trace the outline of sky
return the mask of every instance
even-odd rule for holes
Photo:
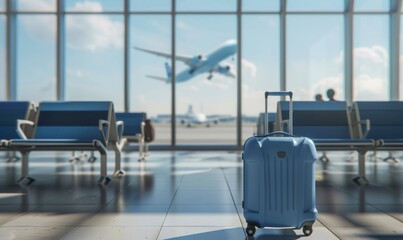
[[[124,109],[124,17],[119,14],[92,15],[88,14],[72,15],[66,14],[66,100],[113,100],[118,112]],[[287,88],[295,92],[295,100],[313,100],[316,93],[324,94],[329,87],[336,89],[336,99],[344,100],[344,21],[342,15],[293,15],[287,15]],[[254,116],[263,111],[263,91],[280,89],[279,63],[280,56],[279,17],[274,15],[244,15],[242,19],[242,108],[244,114]],[[17,19],[17,57],[18,100],[55,100],[56,50],[56,23],[54,15],[20,15]],[[355,17],[354,34],[354,95],[356,100],[388,100],[388,89],[389,43],[388,16],[380,14],[370,15],[360,14]],[[147,111],[151,115],[171,113],[171,85],[145,77],[150,74],[165,77],[164,63],[168,60],[132,49],[129,50],[130,62],[130,111]],[[178,14],[176,21],[176,53],[193,56],[206,55],[227,40],[237,38],[236,15],[188,15]],[[237,80],[217,75],[210,81],[206,79],[207,75],[202,75],[176,86],[177,114],[184,114],[191,104],[195,111],[210,114],[236,114]],[[131,15],[130,20],[130,45],[166,52],[171,52],[171,15]],[[236,0],[177,0],[177,11],[235,11]],[[122,11],[123,0],[67,0],[66,11],[87,11],[91,12]],[[344,0],[332,1],[288,0],[289,11],[342,9]],[[131,11],[170,11],[172,5],[166,0],[131,0]],[[52,11],[55,7],[55,0],[18,0],[19,10],[41,10]],[[279,1],[252,0],[243,2],[243,10],[248,11],[276,11],[279,7]],[[356,1],[357,12],[389,7],[377,0]],[[5,44],[4,37],[0,37],[0,84],[5,87],[4,54]],[[0,35],[5,36],[5,17],[0,15]],[[236,72],[236,61],[228,59],[224,62]],[[187,68],[184,64],[177,62],[177,72]],[[0,99],[4,99],[4,87],[0,92]],[[0,12],[4,2],[0,0]],[[275,105],[273,101],[269,107],[273,109]]]

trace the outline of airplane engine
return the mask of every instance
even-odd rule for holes
[[[193,66],[197,66],[201,64],[202,60],[202,55],[196,55],[198,56],[194,56],[191,61],[191,65]]]
[[[226,74],[226,73],[230,72],[231,68],[228,64],[227,66],[221,67],[218,68],[218,72],[222,74]]]

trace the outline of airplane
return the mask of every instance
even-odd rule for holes
[[[180,55],[175,55],[175,60],[183,62],[189,67],[176,75],[176,83],[186,82],[196,76],[204,73],[208,73],[207,79],[210,80],[213,78],[213,73],[217,73],[232,78],[236,78],[236,75],[231,71],[232,67],[228,64],[224,65],[219,63],[224,60],[236,54],[237,50],[237,41],[232,39],[225,42],[219,47],[215,50],[205,56],[201,55],[190,56]],[[165,61],[165,67],[167,78],[163,77],[150,75],[145,75],[148,77],[154,79],[163,81],[167,83],[172,83],[172,71],[170,65]],[[166,53],[137,47],[133,47],[137,50],[148,53],[158,56],[167,58],[171,58],[173,56],[169,53]]]
[[[206,116],[205,114],[201,113],[195,113],[193,110],[193,106],[189,104],[188,111],[183,115],[177,115],[177,121],[189,128],[193,126],[194,125],[201,125],[205,124],[207,128],[208,127],[209,127],[213,124],[217,124],[222,121],[229,121],[234,119],[234,117],[226,116]]]

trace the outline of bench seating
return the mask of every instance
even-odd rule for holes
[[[5,151],[10,151],[7,147],[9,140],[14,139],[20,138],[17,131],[17,120],[21,119],[28,120],[32,120],[35,118],[36,110],[34,103],[26,101],[1,101],[0,104],[0,150]],[[33,129],[31,126],[26,126],[21,129],[28,138],[32,135]],[[19,160],[14,151],[13,154],[7,161],[9,162]]]
[[[107,146],[113,147],[115,150],[119,148],[117,128],[119,124],[115,122],[112,102],[42,102],[39,106],[38,113],[35,122],[25,121],[20,121],[18,126],[19,130],[23,125],[30,125],[34,126],[34,132],[32,138],[28,139],[21,130],[19,132],[23,139],[14,139],[9,142],[8,147],[21,152],[22,156],[22,164],[21,177],[19,181],[22,184],[30,184],[35,180],[28,176],[28,156],[31,151],[97,151],[101,154],[100,171],[100,176],[99,183],[106,185],[110,180],[107,175]],[[119,157],[115,163],[115,174],[121,174]]]
[[[257,131],[256,134],[262,136],[260,135],[264,135],[264,117],[265,113],[260,113],[258,118],[257,127],[256,126]],[[269,112],[268,115],[268,119],[269,127],[268,131],[271,132],[275,131],[276,127],[275,125],[276,119],[276,113]]]
[[[358,152],[358,176],[352,180],[359,184],[368,182],[365,176],[365,155],[367,151],[374,149],[376,145],[374,140],[370,139],[354,139],[351,124],[350,116],[346,102],[332,101],[325,102],[313,101],[295,101],[293,105],[293,131],[294,135],[308,137],[312,139],[316,146],[317,150],[327,151],[332,150],[339,150],[343,151],[354,150]],[[281,100],[278,104],[278,110],[277,114],[278,118],[278,125],[287,128],[289,109],[289,103]]]
[[[147,154],[148,150],[147,145],[145,141],[145,134],[144,129],[146,117],[146,112],[120,112],[115,114],[118,121],[124,122],[123,138],[127,139],[127,142],[130,143],[134,142],[139,144],[139,160],[144,160]]]
[[[403,150],[403,102],[395,101],[358,101],[353,103],[352,115],[355,121],[360,124],[355,125],[355,131],[357,136],[361,138],[374,139],[377,141],[377,150]],[[384,158],[385,161],[391,159],[397,162],[399,161],[392,157]],[[361,123],[365,123],[367,123],[368,127],[364,128]]]

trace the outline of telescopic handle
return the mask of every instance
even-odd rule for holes
[[[264,134],[267,135],[268,133],[269,128],[268,117],[268,96],[287,96],[290,98],[289,105],[289,127],[288,125],[289,132],[292,136],[293,134],[293,112],[292,103],[293,93],[290,91],[284,91],[272,92],[266,91],[265,94],[265,108],[264,127]]]

